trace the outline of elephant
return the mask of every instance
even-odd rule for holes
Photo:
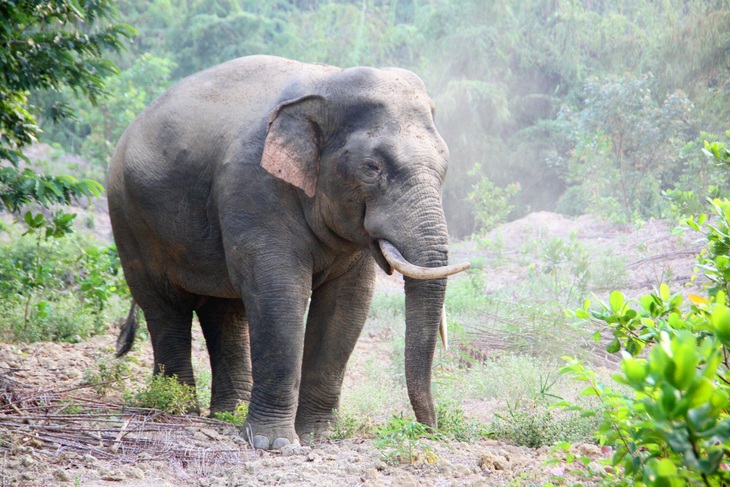
[[[434,105],[418,75],[404,69],[360,67],[346,69],[258,55],[239,58],[182,79],[149,105],[126,129],[111,160],[107,185],[109,214],[123,270],[134,302],[144,313],[153,349],[155,372],[177,377],[181,383],[194,385],[191,357],[192,313],[196,313],[209,351],[212,374],[211,413],[233,410],[241,400],[250,401],[245,429],[255,449],[276,449],[298,442],[300,435],[327,433],[337,409],[346,365],[366,320],[374,288],[376,264],[387,272],[403,272],[406,301],[405,369],[408,394],[417,420],[435,428],[436,420],[431,388],[431,372],[438,331],[445,323],[443,316],[446,276],[464,270],[469,264],[448,265],[448,236],[440,195],[447,169],[448,148],[434,126]],[[119,353],[128,350],[135,335],[129,324],[120,336]]]

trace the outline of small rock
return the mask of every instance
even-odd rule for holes
[[[313,452],[310,452],[307,456],[306,460],[309,462],[315,462],[313,463],[321,462],[322,460],[321,456]]]
[[[477,463],[479,467],[483,469],[494,470],[506,470],[508,466],[508,460],[504,456],[490,452],[485,452],[479,459]]]
[[[125,474],[118,470],[112,470],[107,474],[101,477],[103,479],[101,480],[111,481],[115,481],[120,482],[126,480]]]
[[[198,479],[198,483],[200,487],[211,487],[213,484],[212,479],[205,477]]]
[[[284,456],[298,455],[302,455],[307,454],[311,452],[312,448],[308,446],[301,446],[295,443],[281,447],[281,454]]]
[[[82,373],[81,371],[74,368],[69,368],[64,371],[66,376],[70,379],[78,379],[82,377]]]
[[[549,471],[550,475],[558,477],[562,477],[565,473],[566,469],[562,466],[558,466],[558,467],[551,468]]]
[[[577,447],[577,450],[580,455],[593,458],[601,456],[601,448],[600,446],[588,443],[583,443]]]
[[[21,473],[21,477],[25,480],[33,480],[36,478],[36,474],[32,472],[28,471]]]
[[[401,487],[418,487],[418,484],[415,478],[410,474],[406,472],[402,472],[396,476],[392,484]]]
[[[443,474],[447,474],[451,473],[454,469],[454,468],[453,464],[449,461],[443,458],[439,458],[436,463],[435,465],[438,471]]]
[[[140,479],[140,480],[144,478],[144,472],[140,469],[136,467],[129,467],[124,470],[124,474],[127,478],[134,479]]]
[[[378,470],[374,468],[370,468],[364,473],[363,478],[367,480],[372,480],[378,477]]]
[[[21,463],[24,467],[28,467],[36,463],[35,459],[30,455],[26,454],[21,457]]]
[[[456,478],[464,477],[470,475],[471,473],[470,468],[465,465],[457,465],[454,470],[453,475]]]
[[[87,464],[88,465],[96,465],[99,461],[97,458],[92,455],[88,454],[84,454],[82,458],[83,462]]]
[[[375,463],[375,467],[378,471],[382,471],[386,470],[387,466],[387,464],[381,460],[377,460]]]
[[[56,469],[53,473],[53,478],[61,482],[70,482],[72,479],[71,475],[65,470],[61,469]]]

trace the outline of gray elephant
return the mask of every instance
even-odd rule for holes
[[[447,266],[447,232],[441,204],[441,190],[447,168],[448,150],[433,124],[433,105],[420,78],[402,69],[341,68],[308,64],[265,55],[239,58],[183,79],[150,105],[127,129],[120,141],[110,167],[108,197],[111,221],[123,269],[134,299],[144,312],[152,343],[157,373],[176,375],[182,383],[194,385],[191,357],[191,323],[193,311],[198,315],[210,357],[212,372],[211,412],[233,410],[240,400],[250,400],[246,428],[255,448],[279,448],[298,440],[298,435],[327,431],[337,407],[346,364],[365,322],[374,289],[375,261],[389,274],[395,269],[405,274],[406,326],[405,365],[408,394],[418,422],[436,426],[431,387],[432,360],[442,315],[447,275],[469,266]],[[121,336],[121,352],[129,348],[134,333],[128,329]]]

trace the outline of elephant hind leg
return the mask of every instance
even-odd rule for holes
[[[209,353],[212,373],[211,415],[217,412],[234,411],[240,401],[249,401],[253,384],[252,375],[248,326],[243,305],[240,300],[215,298],[210,298],[197,311]]]
[[[191,344],[192,308],[185,306],[177,306],[167,303],[153,302],[146,301],[140,305],[143,309],[154,352],[154,374],[163,374],[167,376],[176,376],[179,382],[195,388],[195,382],[191,357]],[[188,409],[188,413],[198,413],[199,409],[196,405]]]

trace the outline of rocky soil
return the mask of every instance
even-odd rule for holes
[[[372,438],[358,437],[339,441],[320,440],[271,452],[254,451],[233,425],[196,417],[148,415],[136,410],[121,410],[122,399],[118,392],[102,398],[84,384],[84,371],[113,353],[116,332],[112,323],[108,334],[75,344],[42,343],[24,344],[0,343],[0,485],[175,486],[315,485],[320,486],[410,486],[543,485],[555,475],[565,475],[572,468],[560,463],[548,465],[544,462],[554,457],[549,448],[531,449],[485,438],[475,443],[449,442],[430,442],[435,457],[410,464],[385,463]],[[489,237],[502,242],[501,250],[480,250],[471,242],[461,242],[454,246],[452,261],[483,256],[490,288],[507,286],[527,273],[527,264],[517,257],[525,243],[534,238],[569,237],[572,231],[587,249],[610,249],[624,259],[628,276],[624,290],[629,294],[641,294],[662,281],[669,281],[675,290],[689,282],[700,242],[671,235],[672,225],[666,222],[650,222],[639,228],[602,223],[588,217],[573,219],[550,213],[536,213],[496,229]],[[365,357],[376,351],[388,355],[387,336],[365,329],[349,367],[345,388],[357,387]],[[138,344],[130,361],[131,375],[139,384],[153,367],[149,344]],[[599,460],[611,455],[593,444],[574,445],[574,452],[592,459],[587,469],[600,469]],[[381,276],[378,287],[384,292],[401,292],[399,278]],[[489,421],[486,403],[470,404],[466,411],[481,421]],[[194,344],[195,363],[205,363],[205,344],[197,329]],[[489,267],[498,251],[500,266]]]

